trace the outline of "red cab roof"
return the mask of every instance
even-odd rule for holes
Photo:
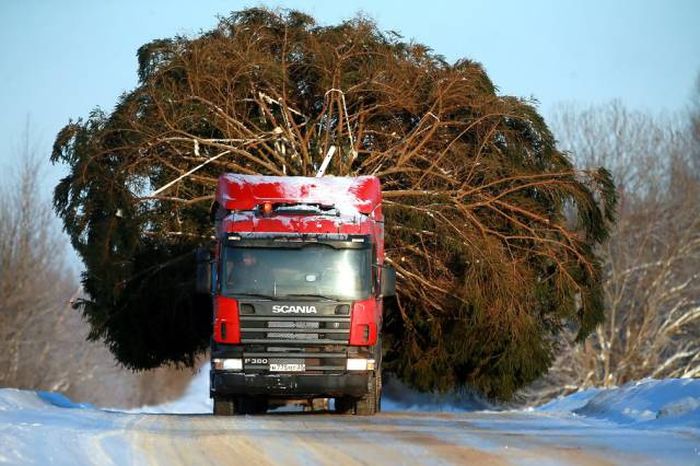
[[[379,179],[373,176],[345,177],[300,177],[292,176],[286,177],[231,174],[224,174],[219,177],[216,193],[216,200],[225,209],[231,211],[243,211],[252,210],[262,203],[269,202],[275,204],[317,204],[325,206],[333,206],[343,215],[352,215],[357,213],[381,215],[381,210],[376,208],[381,205],[381,189]]]

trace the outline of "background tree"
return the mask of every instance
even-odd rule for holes
[[[113,407],[133,407],[160,402],[180,396],[190,379],[190,371],[176,371],[163,369],[135,374],[118,367],[114,358],[103,344],[85,341],[88,332],[85,324],[69,303],[80,296],[81,290],[64,254],[66,241],[62,236],[49,202],[41,196],[39,186],[43,173],[43,164],[32,144],[32,134],[28,124],[17,151],[20,166],[5,173],[0,190],[0,387],[7,387],[59,391],[78,401]]]
[[[52,160],[68,164],[71,173],[56,187],[54,204],[87,268],[82,282],[90,297],[80,302],[92,328],[91,339],[103,339],[122,363],[137,370],[172,363],[191,364],[196,354],[207,347],[211,330],[210,305],[193,293],[193,248],[209,242],[213,230],[207,218],[217,177],[222,171],[274,175],[314,175],[326,155],[335,152],[327,173],[337,175],[375,174],[383,180],[389,261],[398,269],[399,293],[395,307],[388,309],[385,324],[386,364],[402,379],[418,389],[448,389],[468,384],[492,396],[508,397],[514,389],[544,373],[551,362],[554,338],[566,321],[577,328],[581,340],[603,319],[600,263],[594,248],[606,238],[615,203],[615,189],[606,170],[577,171],[556,147],[551,133],[531,102],[499,94],[480,65],[467,59],[450,64],[421,44],[402,42],[398,35],[381,33],[372,22],[360,17],[335,26],[321,27],[303,13],[249,9],[221,19],[216,28],[194,38],[179,37],[154,41],[138,49],[139,86],[122,96],[113,112],[94,111],[87,119],[69,123],[57,136]],[[578,220],[567,225],[563,207],[574,207]]]
[[[21,165],[15,176],[7,176],[14,182],[0,188],[0,340],[2,347],[0,354],[0,385],[32,386],[47,374],[42,371],[32,371],[27,366],[37,369],[34,363],[47,357],[47,348],[42,340],[48,337],[45,322],[49,316],[75,293],[78,286],[65,264],[63,246],[49,204],[41,200],[37,186],[40,163],[32,149],[28,130],[24,136],[20,150]],[[27,358],[31,351],[33,358]]]
[[[564,336],[556,362],[549,375],[525,392],[534,401],[592,386],[616,386],[646,377],[700,377],[700,201],[700,166],[697,162],[699,144],[693,133],[700,114],[700,107],[696,107],[689,122],[650,116],[641,112],[630,111],[618,102],[584,109],[570,106],[561,108],[554,119],[554,127],[563,147],[571,149],[578,163],[584,166],[603,164],[611,169],[620,193],[619,219],[604,249],[604,287],[608,317],[583,345],[573,344],[571,336]]]

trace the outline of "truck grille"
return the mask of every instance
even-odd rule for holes
[[[246,373],[266,372],[290,372],[321,373],[345,371],[350,327],[350,316],[315,316],[241,315],[241,343],[245,345],[244,355],[244,369]]]
[[[246,344],[289,344],[293,345],[348,344],[350,329],[350,317],[342,316],[241,316],[241,343]]]

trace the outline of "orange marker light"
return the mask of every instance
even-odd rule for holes
[[[262,211],[264,216],[268,216],[272,214],[272,212],[273,208],[271,203],[267,202],[263,204],[263,208]]]

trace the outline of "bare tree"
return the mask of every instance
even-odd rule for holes
[[[698,73],[695,86],[695,90],[691,104],[690,117],[690,130],[692,137],[691,142],[692,146],[691,155],[695,173],[700,172],[700,73]]]
[[[645,377],[700,377],[700,196],[700,174],[696,163],[697,143],[685,124],[628,110],[617,101],[605,106],[581,110],[571,107],[562,107],[555,120],[555,130],[564,147],[570,149],[580,165],[604,164],[613,172],[620,194],[619,221],[605,247],[605,269],[606,320],[583,345],[573,344],[570,338],[561,343],[557,361],[548,375],[524,393],[538,400],[589,386],[613,386]]]
[[[50,204],[41,198],[39,189],[40,175],[40,163],[32,147],[28,131],[26,130],[19,153],[21,161],[16,174],[7,178],[12,181],[0,189],[0,340],[4,348],[0,353],[0,384],[32,385],[41,374],[32,374],[22,368],[27,364],[28,348],[32,349],[32,361],[47,356],[48,347],[45,341],[53,329],[47,327],[48,317],[64,304],[77,289],[77,282],[65,265],[64,244],[60,236],[57,223],[52,213]]]
[[[112,406],[131,407],[146,404],[154,404],[180,395],[191,377],[192,371],[179,371],[167,368],[135,374],[119,366],[105,345],[86,341],[88,327],[70,303],[81,292],[74,274],[67,265],[64,253],[67,239],[62,237],[49,202],[42,197],[39,184],[42,177],[42,166],[27,128],[18,151],[19,167],[5,178],[8,182],[0,186],[0,386],[60,391],[77,400]]]

